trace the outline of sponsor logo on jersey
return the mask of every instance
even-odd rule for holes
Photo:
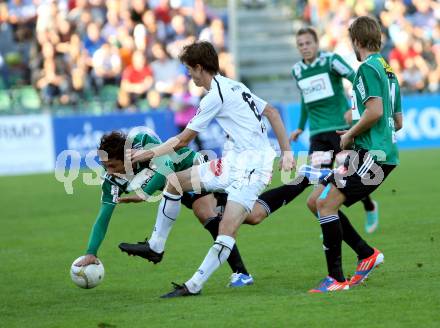
[[[378,61],[381,63],[384,68],[387,74],[388,73],[394,74],[394,72],[391,66],[386,62],[384,58],[380,57],[379,56]]]
[[[362,99],[364,99],[366,97],[366,93],[364,84],[362,78],[363,77],[359,77],[359,79],[357,83],[356,82],[356,86],[360,94]]]
[[[240,85],[236,85],[234,86],[230,89],[234,92],[241,89],[241,86]]]
[[[118,199],[119,193],[119,187],[115,186],[117,185],[112,185],[111,188],[111,192],[110,192],[112,196],[112,202],[116,203]]]
[[[352,120],[355,121],[359,120],[360,118],[360,114],[357,105],[356,95],[354,91],[352,89],[351,94],[351,100]]]
[[[212,172],[213,172],[215,176],[219,176],[222,174],[223,168],[221,157],[220,159],[214,160],[210,162],[210,168]]]
[[[315,101],[327,98],[334,96],[334,91],[331,83],[330,78],[328,73],[321,73],[323,74],[318,74],[304,79],[299,81],[298,84],[302,92],[303,97],[305,103],[309,103]]]
[[[332,62],[332,66],[334,70],[338,72],[341,76],[348,76],[351,72],[351,70],[339,60],[338,59],[334,59]]]

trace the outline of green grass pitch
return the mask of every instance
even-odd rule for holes
[[[106,275],[102,284],[93,290],[81,290],[70,281],[69,272],[71,262],[85,251],[89,233],[99,207],[99,187],[89,187],[77,179],[72,196],[66,195],[62,184],[56,181],[53,175],[40,175],[0,178],[2,192],[0,215],[0,327],[280,327],[439,327],[440,323],[440,150],[401,152],[402,164],[373,196],[380,204],[380,229],[365,239],[385,253],[385,262],[370,278],[365,286],[329,295],[310,295],[306,291],[315,286],[326,273],[318,223],[308,212],[305,205],[306,193],[273,215],[259,226],[242,226],[238,239],[238,244],[248,268],[255,278],[255,285],[240,290],[225,288],[231,272],[226,264],[209,279],[200,297],[162,300],[157,297],[170,290],[172,281],[181,283],[190,277],[201,262],[212,242],[211,237],[200,225],[190,211],[184,209],[171,234],[163,262],[157,265],[121,253],[116,246],[122,241],[138,241],[149,235],[155,219],[156,205],[146,204],[118,205],[99,255],[105,265]],[[364,212],[359,204],[344,211],[363,235]],[[347,276],[354,272],[356,259],[352,251],[343,246],[344,269]]]

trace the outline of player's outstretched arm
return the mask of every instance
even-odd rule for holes
[[[98,262],[96,256],[99,248],[101,244],[104,239],[115,205],[103,203],[101,207],[92,230],[89,238],[88,247],[86,253],[86,257],[74,265],[78,266],[84,266]]]
[[[127,150],[129,153],[129,157],[133,163],[140,162],[144,162],[156,157],[162,156],[173,152],[181,148],[187,146],[197,135],[199,133],[190,129],[186,128],[179,134],[169,139],[165,142],[149,150],[137,150],[131,149]]]
[[[291,151],[289,142],[284,125],[278,112],[275,108],[268,104],[265,108],[262,114],[267,117],[273,129],[279,143],[281,151],[282,151],[282,155],[280,163],[281,167],[284,171],[289,171],[293,169],[296,165],[295,160]]]

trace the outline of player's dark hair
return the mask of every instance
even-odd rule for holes
[[[352,42],[357,41],[361,47],[367,49],[371,51],[378,52],[381,47],[381,28],[379,22],[375,18],[367,16],[360,16],[353,21],[349,28],[349,34]]]
[[[108,159],[120,160],[124,161],[124,147],[127,137],[124,133],[117,131],[112,131],[111,133],[105,134],[101,137],[100,144],[98,150],[104,151],[107,153]]]
[[[309,34],[314,38],[315,42],[318,42],[318,36],[316,31],[313,27],[307,26],[308,27],[303,27],[298,30],[296,34],[296,37],[299,37],[300,35]]]
[[[180,61],[185,64],[193,68],[198,64],[206,71],[211,74],[215,74],[219,72],[219,62],[218,55],[212,44],[206,41],[201,41],[190,44],[184,47],[179,57]]]

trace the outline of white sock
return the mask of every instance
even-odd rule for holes
[[[192,277],[192,278],[185,283],[190,292],[194,293],[198,292],[202,289],[203,285],[209,278],[216,269],[227,260],[233,247],[235,243],[235,238],[225,235],[219,235],[213,245],[210,249],[204,260],[199,268]]]
[[[171,230],[175,222],[180,211],[181,200],[181,196],[171,194],[164,191],[163,193],[163,197],[158,208],[158,211],[156,221],[153,232],[149,241],[150,248],[154,251],[160,253],[164,251],[166,241]]]

